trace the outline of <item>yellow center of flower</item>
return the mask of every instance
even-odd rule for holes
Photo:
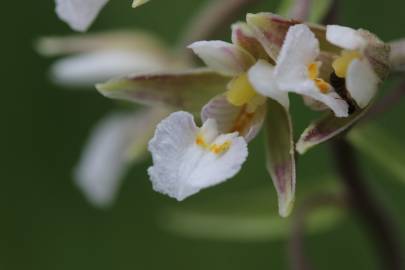
[[[347,75],[347,71],[352,61],[361,57],[360,53],[357,51],[349,51],[345,50],[344,52],[343,50],[341,56],[334,61],[332,65],[333,68],[337,76],[341,78],[345,78]]]
[[[243,74],[233,79],[228,85],[228,90],[226,94],[226,95],[228,102],[236,106],[241,106],[248,103],[257,95],[254,89],[250,83],[248,79],[248,77],[246,73]]]
[[[199,134],[196,138],[195,143],[199,146],[206,150],[208,150],[214,154],[219,155],[230,149],[231,143],[230,141],[225,141],[224,143],[217,145],[219,144],[210,144],[206,143],[205,139],[204,139],[203,135]]]
[[[327,82],[320,78],[319,77],[319,64],[318,62],[314,62],[308,65],[308,75],[310,79],[314,81],[320,91],[325,94],[326,93],[330,90],[330,86]]]

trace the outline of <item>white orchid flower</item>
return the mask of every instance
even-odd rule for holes
[[[348,105],[346,101],[335,92],[332,85],[327,82],[328,78],[322,78],[320,74],[321,62],[317,60],[320,54],[319,42],[309,28],[309,27],[303,24],[291,26],[288,31],[282,47],[277,59],[276,67],[260,60],[251,70],[249,74],[251,81],[258,82],[256,86],[257,91],[266,96],[273,96],[273,92],[281,91],[294,92],[304,96],[307,96],[326,105],[334,112],[337,117],[348,117]]]
[[[259,58],[269,59],[265,51],[246,24],[238,23],[233,26],[232,44],[221,41],[198,41],[189,46],[209,67],[229,80],[222,89],[225,93],[216,96],[200,111],[204,126],[197,128],[190,113],[178,112],[173,114],[159,124],[154,137],[148,146],[153,158],[153,166],[148,170],[155,190],[180,200],[184,199],[198,192],[202,189],[218,184],[235,175],[239,170],[247,155],[246,144],[256,136],[263,125],[267,108],[272,116],[268,118],[268,170],[272,177],[279,195],[280,214],[285,217],[290,213],[294,201],[295,181],[295,165],[293,152],[292,129],[290,118],[287,110],[288,104],[287,92],[277,91],[272,97],[275,101],[266,102],[266,98],[258,94],[248,76],[249,70]],[[115,97],[133,97],[137,92],[128,90],[133,83],[129,81],[129,86],[121,87],[120,91],[116,92],[110,87],[108,95],[114,94]],[[195,77],[202,83],[203,77]],[[183,77],[184,83],[188,81]],[[117,82],[113,84],[124,84]]]
[[[56,12],[60,19],[68,24],[73,30],[80,31],[85,31],[88,29],[104,6],[108,3],[109,0],[56,0]],[[150,0],[134,0],[132,6],[134,8],[139,6],[149,1]]]
[[[305,129],[296,145],[296,149],[301,155],[309,149],[338,135],[349,128],[366,114],[370,100],[374,97],[376,89],[376,81],[369,68],[370,66],[378,77],[379,81],[386,78],[390,70],[390,45],[386,44],[373,34],[365,30],[354,30],[346,27],[336,26],[326,26],[314,24],[306,24],[313,34],[311,35],[306,28],[307,35],[300,34],[302,41],[313,41],[308,43],[303,42],[297,47],[303,47],[308,52],[311,43],[313,48],[308,55],[313,55],[319,42],[320,53],[313,63],[308,62],[308,56],[302,56],[301,61],[306,62],[308,66],[301,65],[301,78],[309,78],[317,84],[318,89],[333,87],[335,92],[348,103],[350,116],[342,118],[336,118],[337,112],[335,108],[335,113],[327,114],[320,119],[314,121]],[[276,63],[281,61],[281,50],[287,45],[286,37],[292,27],[301,23],[295,20],[286,19],[275,14],[263,12],[255,14],[248,14],[246,19],[254,34],[267,53]],[[272,78],[270,83],[266,81],[266,77],[262,74],[267,74],[267,78],[274,76],[274,67],[262,62],[249,72],[249,77],[255,76],[264,78],[262,83],[255,86],[263,94],[268,95],[278,86]],[[323,103],[308,96],[304,96],[305,104],[316,110],[322,110],[326,108]],[[314,41],[313,36],[314,34],[318,42]],[[290,39],[297,40],[299,38],[292,38],[292,34]],[[318,92],[317,97],[323,97]],[[310,81],[307,85],[314,85]],[[368,85],[368,89],[361,90]],[[285,47],[284,52],[289,51]],[[291,56],[295,56],[293,50]],[[290,57],[282,57],[286,60]],[[297,76],[296,70],[292,69]],[[286,71],[287,80],[289,75]],[[288,86],[289,81],[284,86]]]
[[[194,43],[189,46],[204,62],[209,67],[222,74],[232,77],[232,79],[228,85],[226,94],[226,98],[229,103],[237,107],[246,106],[246,111],[249,113],[255,112],[258,107],[264,104],[265,100],[254,87],[248,76],[249,69],[254,66],[257,60],[249,51],[238,45],[235,32],[243,28],[244,34],[248,33],[247,25],[240,24],[238,25],[234,25],[234,43],[229,43],[222,41],[199,41]],[[288,107],[287,96],[282,93],[274,93],[276,94],[272,97]]]
[[[202,110],[201,116],[204,121],[210,118],[217,120],[219,130],[223,133],[233,132],[237,131],[249,142],[257,135],[261,128],[266,114],[266,98],[260,94],[254,87],[257,83],[250,81],[257,79],[248,77],[249,71],[259,59],[269,59],[265,51],[255,37],[249,26],[244,23],[237,23],[232,26],[232,43],[228,43],[223,41],[199,41],[194,43],[189,46],[203,61],[207,66],[219,73],[230,77],[225,93],[213,98]],[[284,106],[288,108],[289,104],[287,94],[279,91],[273,93],[272,98]]]
[[[175,112],[161,122],[157,127],[156,132],[149,144],[149,149],[152,155],[154,165],[148,170],[154,189],[159,192],[163,193],[180,201],[196,193],[202,189],[218,184],[234,176],[240,169],[248,154],[247,145],[244,139],[237,134],[239,133],[219,134],[216,121],[212,119],[206,120],[201,128],[196,127],[192,114],[184,112]]]
[[[337,77],[345,80],[347,90],[352,98],[356,101],[357,105],[361,108],[366,107],[374,97],[376,93],[381,80],[370,62],[369,54],[373,52],[367,49],[371,42],[380,43],[370,33],[364,30],[355,30],[351,28],[337,25],[328,25],[326,32],[326,37],[329,42],[343,49],[340,56],[333,63],[333,68]],[[379,59],[372,59],[373,62],[378,65],[380,63],[373,61]]]

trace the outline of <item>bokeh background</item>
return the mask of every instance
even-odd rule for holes
[[[150,160],[134,165],[125,180],[116,204],[109,210],[98,210],[90,206],[72,181],[72,172],[86,138],[95,122],[114,108],[116,104],[100,95],[93,89],[70,90],[51,84],[47,71],[52,59],[41,58],[34,50],[34,41],[41,36],[71,34],[70,29],[55,16],[53,0],[42,1],[7,1],[3,3],[2,30],[2,113],[0,189],[0,269],[76,270],[85,269],[234,269],[287,269],[287,242],[281,238],[256,241],[225,241],[187,237],[169,232],[165,228],[165,220],[162,215],[167,207],[183,207],[172,200],[152,191],[146,172]],[[106,6],[91,31],[121,28],[132,29],[142,28],[155,32],[172,45],[190,19],[206,1],[200,0],[156,0],[137,10],[129,8],[129,1],[113,0]],[[353,215],[347,215],[338,225],[327,231],[307,237],[307,251],[319,269],[377,269],[377,254],[361,222]],[[370,29],[386,41],[405,36],[404,0],[339,0],[341,4],[340,22],[349,26]],[[234,179],[218,187],[200,193],[190,200],[209,201],[214,197],[225,197],[230,194],[258,187],[269,195],[271,208],[276,208],[276,196],[264,166],[263,139],[260,135],[250,147],[251,157],[241,173]],[[405,228],[405,201],[403,183],[366,156],[360,155],[361,162],[375,193],[395,217],[400,228]],[[328,152],[328,145],[324,145],[302,157],[298,167],[298,195],[308,186],[320,185],[319,174],[330,174],[333,169]],[[405,137],[404,117],[405,109],[398,107],[378,119],[378,124],[399,140]],[[297,105],[293,115],[299,132],[304,128],[312,114]],[[279,1],[264,0],[261,6],[254,7],[249,11],[273,11]],[[398,82],[392,79],[382,87],[386,90]],[[228,40],[229,32],[222,37]]]

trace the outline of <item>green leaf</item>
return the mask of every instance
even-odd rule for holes
[[[268,104],[268,113],[266,121],[266,145],[267,169],[272,179],[278,195],[279,207],[279,212],[282,217],[287,217],[290,213],[293,207],[294,202],[296,177],[295,156],[292,125],[290,115],[287,109],[285,108],[277,102],[269,99]]]
[[[384,169],[388,171],[399,180],[403,183],[405,183],[405,146],[403,145],[391,135],[381,128],[375,125],[367,124],[367,125],[358,127],[354,129],[348,134],[348,138],[353,145],[368,158],[375,161],[377,163]]]
[[[303,154],[307,151],[313,147],[330,139],[340,134],[345,131],[354,124],[366,114],[370,106],[364,109],[359,110],[346,118],[339,118],[335,117],[333,113],[329,113],[321,119],[314,122],[303,132],[301,136],[296,145],[296,149],[298,153]]]
[[[142,104],[155,106],[160,105],[170,106],[174,109],[181,109],[194,112],[198,112],[211,98],[225,91],[230,78],[207,69],[192,69],[182,72],[165,73],[136,75],[131,77],[126,77],[112,80],[102,84],[96,85],[99,92],[105,96],[110,98],[130,101]]]
[[[254,190],[239,192],[235,192],[206,200],[193,200],[191,203],[187,201],[180,206],[166,208],[160,217],[159,224],[167,231],[190,238],[209,239],[214,240],[244,242],[250,242],[283,240],[289,237],[292,223],[292,218],[284,219],[279,216],[275,207],[274,209],[273,199],[270,195],[270,191],[262,188],[258,188]],[[330,230],[340,223],[344,217],[345,213],[342,209],[328,205],[317,208],[309,214],[307,221],[306,232],[310,234],[319,234]],[[302,202],[308,196],[322,192],[335,193],[341,189],[336,183],[334,177],[328,176],[323,177],[319,177],[318,185],[305,190],[301,190],[296,203]]]

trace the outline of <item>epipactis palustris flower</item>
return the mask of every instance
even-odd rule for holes
[[[336,58],[332,64],[335,76],[337,80],[345,81],[346,90],[348,91],[349,97],[353,99],[360,108],[365,108],[371,101],[374,97],[377,91],[379,83],[388,75],[389,69],[389,46],[380,41],[379,39],[369,32],[363,29],[355,30],[351,28],[337,25],[328,25],[326,31],[326,37],[327,41],[341,49],[340,55]]]
[[[280,54],[290,50],[293,59],[296,55],[301,55],[301,64],[294,67],[290,66],[296,75],[313,79],[317,88],[336,97],[337,93],[340,98],[346,101],[349,107],[349,117],[340,118],[337,116],[344,116],[342,111],[338,114],[339,105],[334,110],[335,114],[329,114],[313,122],[302,134],[296,145],[296,150],[302,154],[312,147],[328,140],[346,130],[360,119],[367,112],[378,88],[378,84],[387,76],[390,70],[389,59],[390,47],[373,34],[363,29],[356,30],[346,27],[335,25],[325,26],[306,23],[306,27],[302,25],[297,28],[291,28],[302,22],[286,19],[271,13],[259,13],[257,14],[248,14],[247,21],[255,33],[255,35],[267,52],[277,62],[275,72],[285,56]],[[288,90],[285,86],[292,86],[289,81],[282,80],[292,75],[288,72],[278,77],[280,90],[294,91],[295,92],[304,90],[302,84],[300,89],[293,87]],[[288,49],[288,41],[286,37],[289,32],[291,38],[296,44]],[[300,53],[302,47],[308,55]],[[299,86],[295,78],[292,82]],[[290,30],[300,35],[293,35]],[[341,103],[337,99],[335,103]],[[317,104],[316,108],[321,108]],[[311,99],[315,97],[310,95]]]
[[[269,162],[269,169],[279,194],[280,215],[287,216],[291,209],[294,200],[295,178],[295,165],[293,153],[292,128],[288,112],[289,103],[287,93],[280,91],[271,92],[272,102],[267,102],[265,97],[260,94],[254,85],[260,85],[261,81],[253,82],[249,75],[250,70],[260,58],[261,62],[272,61],[256,38],[248,25],[244,23],[239,23],[232,26],[232,43],[220,41],[201,41],[193,43],[189,47],[212,69],[230,78],[224,93],[213,98],[201,111],[202,127],[203,132],[196,130],[195,125],[189,115],[183,114],[171,116],[158,128],[149,148],[152,154],[154,165],[148,170],[156,190],[182,200],[204,188],[223,182],[238,172],[247,155],[246,144],[258,134],[265,120],[267,111],[283,121],[272,121],[266,126],[270,129],[268,157],[274,162]],[[171,137],[182,137],[182,133],[191,134],[187,141],[177,140],[172,143],[172,148],[181,151],[176,153],[167,152],[166,148],[171,149],[166,142]],[[174,131],[175,122],[193,122],[188,127],[182,126]],[[278,137],[284,148],[280,151],[273,145]],[[166,164],[167,160],[172,160],[169,168]],[[287,136],[279,136],[275,134],[283,134]],[[188,158],[178,158],[183,155]],[[168,129],[174,134],[169,134]]]
[[[276,62],[275,67],[266,62],[260,61],[250,70],[249,77],[256,79],[251,81],[258,81],[261,83],[255,88],[263,95],[272,97],[272,92],[276,91],[287,92],[294,92],[311,98],[322,103],[331,109],[337,117],[348,117],[348,105],[346,101],[340,97],[328,80],[320,70],[323,63],[317,60],[320,54],[319,43],[307,25],[302,24],[298,24],[290,27],[287,34]]]
[[[88,29],[104,6],[108,3],[109,0],[56,0],[56,12],[60,19],[65,22],[73,29],[77,31],[85,31]],[[134,8],[135,8],[149,1],[150,0],[134,0],[132,6]]]

